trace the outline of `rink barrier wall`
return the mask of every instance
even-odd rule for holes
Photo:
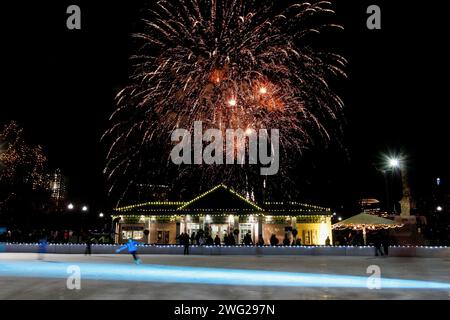
[[[291,255],[332,256],[374,256],[375,250],[373,246],[269,246],[260,247],[256,246],[195,246],[190,246],[190,254],[195,255]],[[450,247],[436,246],[391,246],[389,249],[389,256],[398,257],[416,257],[439,258],[450,258]],[[175,245],[143,245],[138,248],[139,254],[175,254],[182,255],[184,250],[183,246]],[[85,244],[49,244],[46,249],[46,253],[59,254],[85,254]],[[15,253],[37,253],[39,250],[39,244],[35,243],[0,243],[0,251]],[[105,244],[93,244],[91,247],[92,254],[116,254],[115,250],[121,245]],[[118,254],[127,254],[126,249]]]

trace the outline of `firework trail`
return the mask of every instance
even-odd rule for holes
[[[161,169],[165,178],[173,182],[195,176],[197,183],[206,187],[217,182],[227,182],[238,189],[248,185],[249,181],[260,183],[255,166],[197,165],[173,167],[168,156],[173,145],[170,140],[171,134],[176,128],[193,129],[194,121],[202,121],[205,129],[280,129],[280,158],[282,162],[280,175],[287,174],[289,158],[316,142],[329,140],[334,126],[329,124],[337,121],[344,104],[329,86],[330,79],[344,77],[345,59],[340,55],[315,49],[314,42],[323,30],[335,28],[342,29],[339,25],[327,23],[334,14],[331,2],[302,3],[281,7],[280,1],[214,0],[161,0],[149,10],[143,22],[142,32],[135,34],[141,47],[132,58],[133,66],[129,84],[116,95],[117,108],[111,117],[111,127],[103,136],[111,141],[105,172],[112,187],[125,191],[135,183],[161,178]]]

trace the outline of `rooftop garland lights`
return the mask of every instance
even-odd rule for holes
[[[237,193],[233,190],[222,184],[220,184],[215,187],[204,193],[195,198],[178,208],[178,210],[182,210],[189,206],[191,204],[197,201],[220,188],[223,188],[239,198],[240,199],[253,207],[257,210],[264,211],[264,210],[252,202],[248,200],[244,197]]]
[[[289,205],[300,206],[308,208],[315,209],[323,211],[331,211],[331,208],[328,208],[314,205],[296,202],[292,202],[264,202],[265,205],[279,205],[277,206]]]
[[[331,214],[331,209],[319,206],[296,202],[265,202],[263,206],[273,206],[273,208],[262,208],[230,188],[222,184],[220,184],[215,187],[187,202],[164,201],[148,202],[116,208],[114,211],[118,213],[134,212],[135,213],[159,213],[163,215],[171,215],[175,213],[201,213],[228,212],[225,214],[217,214],[212,216],[221,216],[230,214],[230,212],[251,212],[254,214],[269,212],[274,213],[280,212],[297,213],[316,213],[320,212],[323,215]],[[244,203],[250,206],[250,208],[228,208],[224,209],[218,208],[189,208],[189,206],[203,198],[218,190],[220,187],[227,191],[232,195],[236,197]],[[298,206],[300,207],[288,208],[279,208],[276,206],[285,206],[283,205],[294,206]],[[241,214],[239,215],[246,216]]]
[[[147,202],[139,204],[132,205],[116,208],[115,211],[127,211],[143,207],[148,206],[179,206],[184,204],[186,202],[163,202],[159,201],[157,202]]]

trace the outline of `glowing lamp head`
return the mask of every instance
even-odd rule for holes
[[[442,206],[437,206],[436,209],[439,213],[440,212],[443,210]]]
[[[88,207],[87,206],[83,206],[82,209],[83,212],[87,212],[88,211]]]
[[[104,216],[103,212],[102,214],[101,212],[99,215],[100,218],[103,218]]]
[[[234,106],[238,105],[237,104],[237,103],[236,99],[232,98],[229,100],[228,99],[228,104],[233,107]]]
[[[398,159],[394,158],[390,158],[392,159],[389,159],[388,163],[390,167],[395,168],[399,167],[400,163]]]
[[[72,210],[74,209],[74,206],[71,202],[69,205],[68,203],[67,209]]]
[[[266,87],[262,87],[259,89],[259,93],[262,94],[266,94],[267,92],[267,88]]]

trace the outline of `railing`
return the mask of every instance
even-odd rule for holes
[[[296,255],[360,256],[375,256],[375,250],[373,246],[247,246],[243,245],[229,246],[202,246],[192,245],[190,248],[190,254],[197,255]],[[450,247],[438,246],[391,246],[389,249],[389,256],[396,257],[425,257],[450,258]],[[180,245],[163,245],[153,244],[153,245],[141,245],[137,251],[141,254],[183,254],[184,247]],[[85,254],[86,244],[65,244],[59,243],[55,244],[51,243],[46,246],[45,250],[47,253],[62,254]],[[6,243],[0,244],[0,252],[33,253],[39,252],[39,244],[35,243]],[[92,254],[116,254],[115,250],[121,245],[107,244],[92,244],[91,248]],[[120,254],[127,254],[126,249]]]

